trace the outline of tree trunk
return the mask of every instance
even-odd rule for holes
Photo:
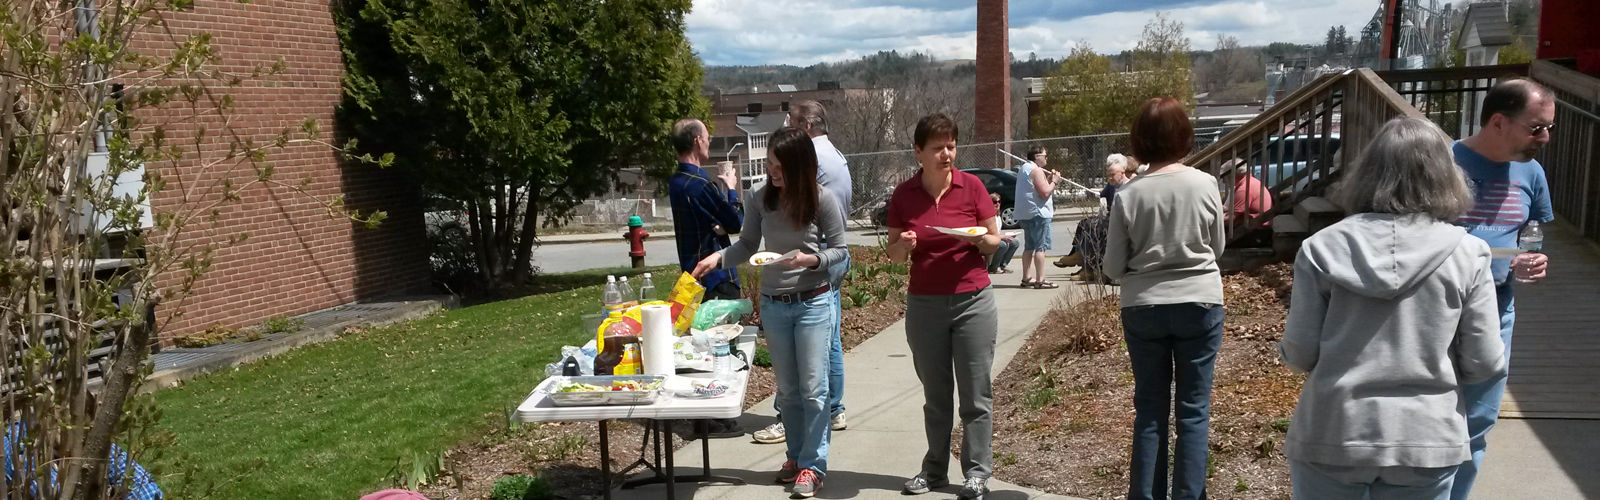
[[[532,277],[531,260],[531,254],[537,234],[537,216],[539,204],[537,195],[538,191],[533,181],[529,185],[525,211],[519,238],[513,258],[512,277],[519,280]]]
[[[146,304],[141,302],[129,305],[146,311],[139,323],[120,327],[123,331],[118,334],[121,344],[116,348],[113,364],[102,376],[103,383],[84,446],[85,465],[77,498],[86,499],[88,492],[101,491],[100,482],[104,480],[109,463],[102,457],[110,457],[110,447],[112,439],[117,432],[127,399],[137,382],[141,381],[143,372],[143,360],[147,358],[153,322],[154,303]]]

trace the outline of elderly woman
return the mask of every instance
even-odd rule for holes
[[[746,221],[737,243],[700,261],[693,272],[696,277],[719,268],[734,269],[762,248],[779,253],[799,251],[792,256],[767,265],[761,279],[761,303],[762,323],[778,384],[777,400],[786,433],[787,452],[776,478],[779,483],[792,483],[794,497],[809,498],[819,490],[826,470],[831,431],[830,427],[828,371],[829,353],[835,329],[834,291],[830,286],[829,265],[845,259],[844,220],[834,196],[822,195],[817,180],[818,161],[812,140],[802,130],[786,127],[773,133],[769,143],[768,183],[746,200]]]
[[[1176,397],[1176,441],[1172,463],[1171,499],[1205,499],[1210,402],[1215,357],[1221,345],[1224,312],[1221,276],[1216,260],[1223,250],[1225,216],[1216,177],[1179,162],[1192,149],[1193,131],[1183,105],[1172,98],[1152,98],[1137,110],[1130,137],[1133,154],[1150,165],[1138,179],[1123,186],[1111,207],[1104,270],[1107,276],[1121,281],[1121,314],[1134,380],[1135,419],[1128,499],[1164,498],[1168,464],[1168,422],[1171,399]]]
[[[1074,266],[1081,266],[1079,272],[1074,274],[1074,279],[1085,281],[1098,281],[1102,273],[1102,261],[1104,253],[1108,219],[1106,215],[1102,214],[1089,217],[1079,222],[1074,236],[1072,252],[1063,256],[1054,263],[1055,267],[1063,268]],[[1135,174],[1131,158],[1125,155],[1113,153],[1106,158],[1105,174],[1108,182],[1099,195],[1104,202],[1104,212],[1108,213],[1115,201],[1117,190],[1124,184],[1131,180]]]
[[[985,267],[985,254],[992,254],[999,245],[995,206],[981,180],[954,167],[958,129],[953,121],[941,113],[921,118],[914,131],[914,153],[921,166],[919,173],[896,187],[888,204],[888,257],[895,262],[910,261],[906,316],[907,341],[924,395],[924,423],[928,448],[919,473],[904,484],[904,493],[918,495],[947,484],[953,419],[952,393],[959,397],[963,434],[960,463],[965,480],[958,498],[979,500],[988,492],[986,482],[991,473],[992,400],[991,373],[998,322],[996,307]],[[981,235],[948,235],[933,228],[985,228]]]
[[[1279,350],[1286,365],[1297,372],[1308,373],[1285,445],[1296,499],[1395,498],[1448,498],[1458,465],[1471,459],[1461,386],[1504,373],[1505,365],[1488,245],[1451,223],[1474,204],[1461,171],[1453,163],[1449,138],[1433,124],[1423,118],[1397,118],[1384,125],[1332,196],[1351,216],[1307,238],[1296,257],[1290,310]]]

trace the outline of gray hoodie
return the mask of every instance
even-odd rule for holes
[[[1360,214],[1349,217],[1305,240],[1296,260],[1290,310],[1279,350],[1285,364],[1297,372],[1308,372],[1284,450],[1290,459],[1327,465],[1437,467],[1453,466],[1470,459],[1461,384],[1481,381],[1504,372],[1505,366],[1488,245],[1460,228],[1420,215]]]

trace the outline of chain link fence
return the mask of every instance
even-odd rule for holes
[[[1002,143],[958,144],[955,163],[959,169],[997,169],[1013,172],[1026,156],[1026,152],[1035,147],[1042,147],[1048,156],[1047,168],[1061,172],[1063,178],[1055,193],[1056,207],[1095,207],[1099,206],[1098,193],[1106,185],[1105,164],[1107,156],[1114,153],[1129,154],[1128,133],[1118,133],[1010,141]],[[919,166],[912,149],[846,154],[852,180],[852,219],[869,220],[882,215],[875,215],[896,186],[915,175]],[[1226,131],[1220,128],[1196,129],[1196,150],[1214,141]],[[1003,198],[1010,200],[1011,193],[1003,193]],[[993,192],[995,186],[986,186]]]

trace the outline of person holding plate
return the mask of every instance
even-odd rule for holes
[[[766,263],[762,273],[760,310],[778,386],[777,399],[786,432],[787,456],[776,477],[778,482],[793,483],[793,494],[801,499],[811,497],[820,489],[827,467],[830,427],[828,372],[829,354],[836,320],[832,304],[838,291],[831,287],[829,266],[846,258],[843,217],[834,196],[822,196],[817,179],[818,160],[814,144],[804,131],[787,126],[774,132],[769,141],[768,182],[745,201],[745,221],[738,242],[701,260],[692,271],[696,277],[721,269],[732,270],[758,253],[763,241],[770,252],[788,252]]]
[[[906,494],[920,494],[947,484],[953,420],[952,391],[958,395],[963,429],[961,467],[965,480],[958,498],[981,499],[988,491],[986,483],[991,473],[992,399],[991,368],[998,325],[997,313],[984,258],[998,248],[1000,239],[995,221],[996,209],[980,178],[954,168],[958,128],[950,118],[938,113],[921,118],[914,132],[914,153],[922,168],[914,176],[896,187],[887,206],[888,256],[892,262],[910,262],[906,315],[907,340],[925,399],[923,414],[928,448],[919,473],[903,485]]]

